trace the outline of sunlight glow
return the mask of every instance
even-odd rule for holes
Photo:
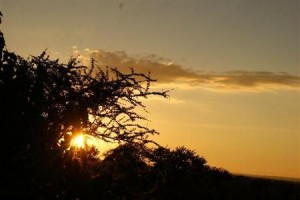
[[[78,134],[80,135],[76,135],[71,141],[71,146],[78,148],[85,148],[86,144],[86,137],[82,134]]]
[[[73,133],[69,132],[70,135],[73,135],[68,150],[73,149],[75,149],[75,151],[85,149],[87,150],[91,148],[94,148],[98,150],[99,156],[100,157],[102,158],[106,152],[118,146],[118,143],[114,142],[107,142],[94,136],[80,132],[76,134],[71,134]]]

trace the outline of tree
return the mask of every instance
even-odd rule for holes
[[[83,131],[106,141],[131,142],[147,143],[152,141],[147,139],[147,135],[157,133],[155,130],[139,125],[136,120],[147,119],[136,112],[137,107],[146,108],[140,100],[151,95],[155,95],[167,97],[167,91],[157,92],[150,91],[150,85],[154,80],[148,75],[137,73],[132,69],[130,73],[126,74],[121,73],[117,68],[96,69],[93,60],[91,70],[84,66],[80,66],[76,59],[71,59],[68,64],[60,64],[58,60],[50,60],[45,51],[38,57],[33,56],[30,60],[26,60],[19,56],[4,49],[1,64],[1,69],[0,90],[1,94],[6,100],[2,107],[7,111],[2,113],[10,124],[12,119],[7,118],[10,113],[13,115],[14,121],[19,118],[25,123],[30,126],[34,123],[34,127],[30,127],[30,132],[39,133],[40,136],[47,141],[44,141],[48,148],[53,148],[58,145],[58,139],[63,138],[68,143],[70,134],[79,131]]]
[[[150,86],[155,80],[151,78],[150,74],[136,73],[133,68],[129,73],[122,73],[116,68],[99,68],[92,59],[90,67],[82,66],[75,58],[71,58],[68,63],[64,64],[50,58],[45,51],[38,56],[32,56],[26,59],[14,53],[4,49],[5,43],[2,32],[0,38],[1,55],[0,68],[0,106],[1,148],[4,161],[3,165],[7,170],[2,180],[6,183],[9,192],[12,188],[23,191],[21,197],[36,198],[45,191],[51,190],[53,196],[65,194],[68,189],[66,185],[69,171],[65,168],[69,165],[67,161],[71,156],[68,150],[72,136],[80,132],[91,135],[109,142],[110,141],[144,144],[155,141],[149,140],[147,136],[158,133],[153,129],[140,125],[138,120],[147,120],[135,110],[141,108],[145,109],[142,99],[154,95],[168,97],[168,91],[151,91]],[[57,173],[49,175],[49,171]]]
[[[0,30],[0,60],[2,57],[2,51],[5,45],[5,42],[4,37],[2,32]],[[0,23],[1,25],[2,21],[1,17],[3,16],[1,10],[0,13]]]
[[[151,155],[152,160],[157,164],[155,165],[164,165],[168,167],[177,171],[184,171],[182,172],[191,171],[202,171],[206,169],[207,168],[206,164],[206,160],[202,157],[198,156],[195,151],[191,150],[188,149],[182,146],[183,147],[178,147],[174,149],[176,150],[171,150],[167,148],[161,147],[154,149]]]
[[[138,144],[127,143],[119,146],[107,152],[105,157],[102,162],[98,166],[99,177],[98,175],[95,179],[101,181],[105,180],[105,188],[101,188],[103,193],[110,191],[112,195],[122,197],[122,199],[141,199],[142,195],[144,197],[147,190],[148,183],[147,179],[150,174],[151,167],[146,162],[148,150],[144,145]]]

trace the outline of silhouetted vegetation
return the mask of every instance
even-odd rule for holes
[[[116,68],[101,69],[91,60],[91,67],[82,66],[73,58],[66,64],[50,59],[46,52],[38,56],[32,56],[27,59],[5,49],[5,39],[0,31],[0,100],[1,164],[2,168],[1,177],[1,199],[177,199],[297,199],[299,195],[299,184],[233,176],[226,170],[208,166],[205,159],[199,156],[195,152],[184,147],[179,147],[173,150],[161,146],[148,138],[149,135],[158,133],[154,130],[140,125],[137,120],[147,120],[143,116],[136,112],[136,107],[145,108],[141,99],[154,95],[168,97],[168,91],[152,91],[150,85],[154,81],[149,74],[137,73],[133,68],[129,74],[122,73]],[[88,146],[81,148],[70,147],[71,138],[80,131],[108,142],[118,142],[119,146],[107,152],[103,158],[98,157],[98,149]],[[150,149],[149,143],[153,145]]]

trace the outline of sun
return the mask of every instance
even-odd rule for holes
[[[79,133],[73,134],[72,138],[69,144],[70,144],[69,149],[81,150],[85,149],[87,150],[90,148],[96,148],[100,153],[101,151],[101,155],[108,151],[117,147],[118,145],[118,143],[114,142],[110,142],[104,141],[94,136],[80,132]],[[72,135],[72,133],[69,134]]]
[[[86,136],[83,135],[83,134],[79,134],[75,136],[71,141],[71,146],[78,148],[85,148],[87,142],[86,141]]]

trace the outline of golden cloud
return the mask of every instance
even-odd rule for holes
[[[184,86],[188,88],[200,87],[204,89],[219,91],[250,91],[273,90],[285,89],[300,90],[300,77],[282,72],[283,73],[278,73],[258,71],[231,71],[220,73],[215,72],[195,71],[187,69],[166,59],[154,55],[146,56],[135,56],[137,57],[128,56],[124,51],[114,52],[108,52],[101,50],[94,51],[87,49],[83,51],[74,50],[74,53],[83,64],[87,65],[90,63],[90,59],[93,58],[98,66],[104,67],[106,66],[115,67],[124,72],[129,72],[131,67],[135,69],[137,72],[148,73],[150,72],[152,78],[157,79],[159,84],[170,84]]]

